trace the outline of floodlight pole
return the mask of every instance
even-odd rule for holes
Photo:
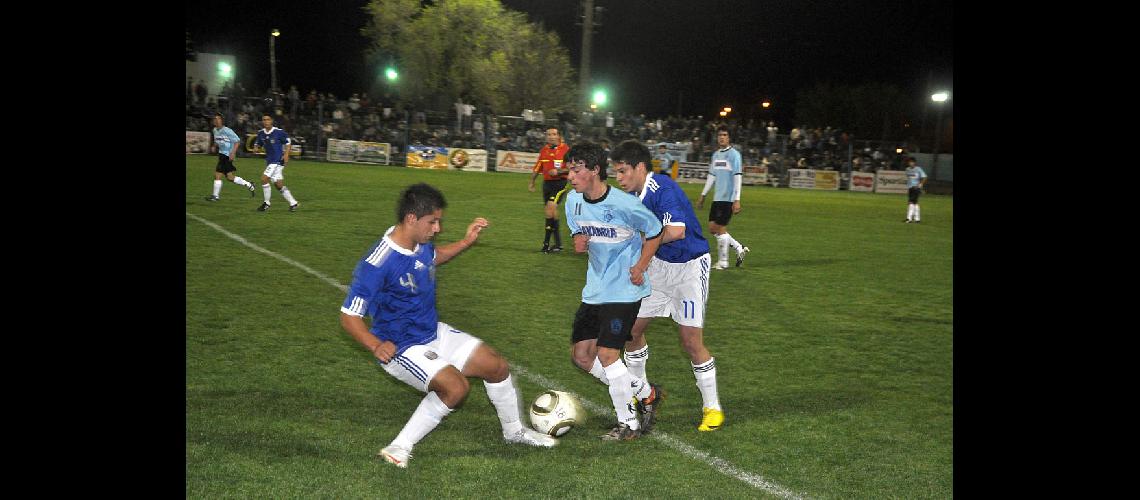
[[[271,69],[271,91],[276,91],[277,87],[277,83],[275,59],[275,38],[280,35],[279,30],[273,29],[270,35],[269,44],[269,57]]]
[[[590,60],[592,41],[591,39],[593,30],[594,0],[583,0],[582,44],[582,51],[580,69],[580,90],[582,98],[588,108],[591,97],[589,86],[590,70]]]

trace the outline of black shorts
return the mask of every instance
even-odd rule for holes
[[[557,197],[557,195],[567,184],[567,180],[556,180],[552,181],[548,180],[544,180],[542,185],[544,204],[547,202],[551,202],[560,203],[566,196]]]
[[[732,216],[732,210],[733,202],[723,201],[714,201],[711,206],[709,214],[709,220],[723,226],[727,226]]]
[[[597,339],[598,346],[622,350],[624,343],[632,339],[631,331],[641,304],[641,300],[632,303],[580,304],[573,323],[572,345],[584,340]]]
[[[238,169],[233,165],[231,158],[227,155],[222,154],[218,153],[218,162],[215,171],[219,173],[226,174],[230,172],[234,172]]]
[[[921,193],[921,188],[917,187],[908,188],[908,203],[918,203],[918,200]]]

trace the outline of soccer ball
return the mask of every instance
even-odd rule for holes
[[[575,426],[585,423],[587,416],[579,401],[571,394],[563,391],[547,390],[538,396],[530,407],[529,415],[532,427],[537,431],[556,437],[562,436]]]

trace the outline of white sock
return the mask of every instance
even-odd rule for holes
[[[914,220],[919,222],[920,218],[920,207],[917,203],[914,206]]]
[[[915,205],[913,204],[908,204],[907,216],[907,220],[913,220],[914,216],[915,209]]]
[[[291,194],[287,186],[283,186],[280,191],[282,195],[286,200],[290,206],[297,204],[296,200]]]
[[[699,365],[691,364],[697,382],[696,383],[701,393],[703,400],[703,407],[721,410],[717,392],[715,358],[711,358],[707,361]]]
[[[634,380],[639,386],[635,392],[635,397],[642,399],[649,396],[652,389],[647,379],[645,368],[648,358],[649,353],[648,344],[642,348],[631,352],[627,351],[623,355],[627,368]]]
[[[720,264],[727,265],[729,240],[727,233],[716,234],[718,253],[718,265]]]
[[[624,422],[632,429],[639,429],[640,425],[632,400],[633,394],[632,379],[625,365],[619,361],[614,361],[611,365],[604,367],[605,374],[610,381],[609,391],[616,414],[618,422]]]
[[[222,184],[222,180],[215,179],[213,182],[213,196],[218,198]]]
[[[490,383],[484,379],[484,383],[488,397],[495,408],[499,419],[501,423],[504,436],[510,436],[518,432],[523,426],[520,420],[520,401],[517,389],[510,374],[508,374],[507,378],[497,383]]]
[[[233,181],[234,183],[247,188],[252,185],[252,183],[246,180],[245,180],[239,176],[235,176],[234,180]]]
[[[424,397],[405,426],[391,443],[409,449],[410,449],[439,424],[441,420],[453,411],[442,402],[433,390]]]
[[[738,255],[743,249],[743,245],[733,238],[729,233],[725,232],[724,234],[727,239],[729,243]]]
[[[602,366],[599,359],[595,357],[594,361],[589,371],[590,374],[594,376],[601,381],[604,385],[609,385],[609,380],[607,377],[605,370]]]
[[[271,190],[271,184],[267,183],[262,185],[264,196],[264,201],[266,204],[270,204]]]

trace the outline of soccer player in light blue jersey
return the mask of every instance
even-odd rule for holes
[[[274,127],[272,117],[266,113],[262,118],[263,129],[259,130],[255,142],[255,147],[265,148],[267,166],[261,177],[264,200],[257,210],[263,212],[269,209],[271,204],[270,199],[271,195],[270,180],[274,181],[276,188],[290,205],[289,212],[295,212],[299,204],[284,183],[283,171],[288,161],[291,148],[291,140],[284,130]]]
[[[638,379],[634,379],[619,358],[622,347],[632,338],[630,334],[642,300],[651,294],[650,282],[645,275],[651,259],[659,246],[662,223],[635,197],[606,184],[607,155],[600,145],[580,142],[566,153],[570,182],[574,190],[566,199],[566,220],[572,235],[576,252],[589,254],[586,282],[572,328],[572,360],[578,367],[607,383],[618,424],[601,439],[626,441],[640,437],[642,428],[634,395],[643,391]]]
[[[400,468],[406,468],[414,447],[465,399],[469,389],[467,377],[482,378],[488,396],[497,411],[505,441],[551,448],[558,443],[557,439],[524,426],[520,414],[520,400],[506,360],[479,338],[439,321],[436,305],[436,267],[447,262],[474,244],[489,221],[477,217],[468,227],[464,238],[457,242],[436,247],[432,241],[442,229],[443,210],[447,204],[441,192],[423,183],[409,186],[401,195],[397,205],[397,224],[389,228],[382,238],[371,246],[354,268],[352,282],[341,308],[340,324],[355,340],[371,352],[383,369],[394,378],[426,394],[402,430],[378,455]],[[364,316],[371,317],[371,328],[365,324]]]
[[[728,247],[732,246],[737,253],[736,266],[741,267],[745,256],[751,250],[732,237],[726,229],[732,216],[739,213],[742,209],[740,202],[742,179],[742,161],[740,153],[731,146],[730,135],[727,126],[718,126],[717,141],[719,149],[713,153],[705,186],[698,202],[697,208],[702,208],[708,191],[715,185],[714,201],[709,214],[709,232],[717,238],[718,259],[714,269],[728,269]]]
[[[224,126],[224,116],[220,113],[215,113],[213,120],[214,127],[212,133],[214,145],[211,147],[217,150],[218,162],[215,169],[215,179],[213,183],[212,196],[205,197],[207,201],[218,201],[222,184],[222,178],[224,177],[236,184],[249,190],[251,197],[254,196],[255,189],[254,184],[235,175],[236,169],[233,163],[240,145],[240,137],[229,127]]]
[[[629,372],[652,390],[639,393],[644,433],[653,427],[658,408],[665,395],[658,385],[648,383],[645,367],[649,357],[649,350],[644,335],[653,317],[670,317],[678,324],[681,343],[690,358],[692,371],[703,399],[702,418],[698,431],[713,431],[719,429],[725,418],[718,398],[715,360],[703,343],[703,327],[707,302],[711,259],[709,243],[702,234],[700,222],[683,190],[667,175],[652,172],[650,152],[645,146],[635,140],[627,140],[618,145],[612,156],[617,179],[622,189],[638,197],[663,225],[661,243],[649,266],[647,275],[651,283],[652,294],[643,300],[631,333],[633,339],[626,343],[624,358]]]
[[[916,164],[916,160],[912,157],[907,159],[907,165],[905,172],[907,178],[908,196],[908,209],[907,216],[904,222],[909,223],[920,223],[920,210],[918,200],[924,186],[928,178],[923,169]]]

